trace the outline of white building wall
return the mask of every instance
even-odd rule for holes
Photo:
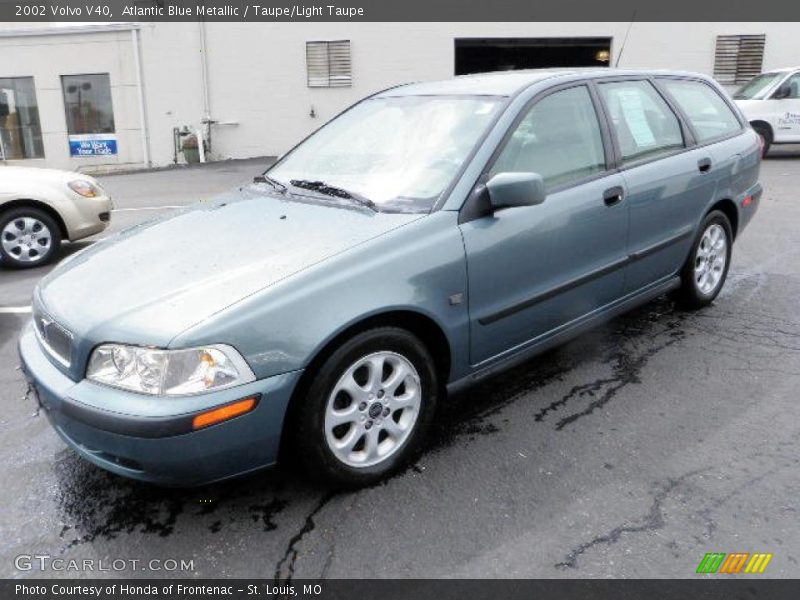
[[[454,39],[462,37],[612,37],[611,65],[618,59],[630,23],[206,23],[209,105],[211,118],[219,122],[212,130],[212,159],[225,159],[281,154],[314,129],[358,99],[385,88],[405,82],[446,78],[454,74]],[[66,144],[65,121],[59,78],[60,74],[110,72],[120,153],[111,163],[118,167],[143,161],[136,81],[130,31],[63,35],[30,38],[0,38],[0,76],[34,75],[43,129],[46,133],[46,161],[24,161],[62,167],[89,167],[108,159],[70,158]],[[153,23],[140,25],[142,64],[149,150],[154,165],[170,165],[173,160],[172,127],[201,127],[204,105],[200,23]],[[715,39],[720,34],[767,34],[764,69],[800,64],[800,40],[797,23],[633,23],[619,63],[619,67],[676,69],[712,73]],[[340,39],[351,40],[353,85],[349,88],[308,88],[306,83],[305,42]]]
[[[97,165],[110,163],[116,167],[142,165],[141,123],[138,114],[138,92],[130,31],[111,31],[84,35],[62,34],[40,36],[0,37],[0,77],[33,77],[40,116],[45,158],[9,162],[31,166],[43,166],[79,170],[90,170]],[[60,76],[63,75],[109,73],[116,132],[119,150],[117,156],[89,157],[70,157],[65,110]]]

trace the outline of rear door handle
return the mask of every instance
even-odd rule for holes
[[[604,191],[603,196],[603,200],[606,206],[613,206],[617,204],[623,200],[624,194],[624,189],[620,186],[615,186]]]
[[[698,167],[699,171],[703,173],[707,172],[711,169],[712,163],[711,158],[703,158],[698,161]]]

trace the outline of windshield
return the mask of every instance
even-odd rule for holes
[[[775,83],[786,75],[786,73],[778,72],[773,73],[764,73],[753,78],[736,91],[733,97],[736,99],[746,100],[759,98]]]
[[[307,194],[309,190],[331,196],[339,202],[349,196],[370,202],[376,210],[395,212],[428,212],[451,183],[496,112],[500,99],[496,97],[411,96],[405,97],[368,99],[358,104],[320,129],[268,171],[269,177],[288,187],[292,193]]]

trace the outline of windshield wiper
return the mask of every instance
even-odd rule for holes
[[[329,196],[353,201],[374,211],[378,212],[376,205],[373,201],[359,194],[326,183],[322,181],[302,180],[291,180],[290,183],[295,187],[306,189],[320,193]]]
[[[275,179],[265,174],[260,174],[262,175],[255,176],[253,180],[254,183],[267,183],[282,193],[286,193],[287,189],[286,185]]]

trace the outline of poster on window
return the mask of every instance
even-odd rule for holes
[[[94,156],[117,155],[117,139],[115,134],[78,134],[68,136],[71,156]]]

